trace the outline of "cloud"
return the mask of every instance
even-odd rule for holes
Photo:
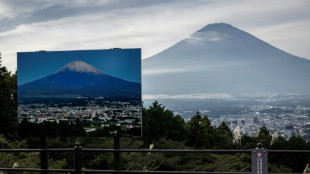
[[[285,1],[281,0],[269,1],[265,0],[249,1],[236,0],[226,1],[219,0],[211,1],[198,0],[194,1],[181,0],[177,1],[172,0],[148,1],[139,0],[95,1],[82,0],[76,1],[47,1],[35,0],[25,1],[21,0],[17,1],[4,0],[0,2],[0,25],[4,27],[0,31],[0,45],[3,64],[11,70],[15,70],[16,64],[16,51],[57,50],[100,49],[117,47],[128,48],[142,48],[143,59],[149,57],[169,47],[187,37],[207,24],[221,22],[229,23],[275,45],[281,49],[300,56],[310,58],[309,42],[310,34],[305,29],[309,28],[310,6],[309,1]],[[293,30],[297,32],[291,34]]]
[[[308,31],[310,27],[310,18],[306,19],[297,21],[292,21],[284,23],[268,26],[259,28],[254,31],[257,37],[262,38],[267,42],[287,52],[301,57],[310,59],[310,53],[308,49],[310,45],[310,34]]]
[[[162,74],[173,73],[186,72],[193,71],[189,69],[145,69],[147,70],[143,70],[143,74],[146,75],[155,75]]]
[[[234,97],[226,93],[197,93],[195,94],[185,94],[175,95],[161,94],[155,95],[149,94],[145,94],[142,96],[143,100],[150,99],[214,99],[218,98],[225,99],[231,99]]]

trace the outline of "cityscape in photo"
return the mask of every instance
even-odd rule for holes
[[[89,50],[67,51],[52,51],[22,52],[18,53],[18,121],[21,122],[25,119],[32,123],[54,122],[58,123],[63,122],[82,125],[86,132],[93,132],[102,129],[108,130],[111,132],[118,130],[129,136],[137,137],[141,136],[142,111],[141,96],[141,49],[109,49],[105,50]]]

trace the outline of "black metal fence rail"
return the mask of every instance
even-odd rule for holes
[[[105,149],[87,148],[83,148],[82,151],[85,152],[151,152],[170,153],[249,153],[250,155],[251,151],[252,150],[199,150],[175,149],[151,149],[153,150],[145,149]]]
[[[257,155],[260,151],[267,154],[270,153],[310,153],[310,150],[269,150],[260,148],[249,150],[193,150],[171,149],[117,149],[119,148],[111,149],[82,148],[80,144],[76,142],[76,146],[73,148],[61,148],[39,149],[0,149],[0,153],[3,152],[40,152],[41,162],[41,169],[31,168],[0,168],[0,171],[13,171],[40,172],[41,174],[45,174],[50,172],[63,173],[70,173],[79,174],[83,173],[87,174],[94,173],[143,173],[160,174],[164,173],[169,174],[224,174],[232,173],[237,174],[265,174],[265,172],[261,172],[257,169],[253,170],[252,166],[252,172],[214,172],[192,171],[148,171],[126,170],[121,170],[120,154],[123,152],[136,152],[145,153],[149,152],[156,153],[223,153],[227,154],[234,153],[246,153],[251,154],[252,158],[252,164],[258,164],[259,161],[253,161],[253,159],[260,158],[253,155]],[[89,153],[91,152],[109,152],[114,153],[115,170],[82,170],[82,166],[81,164],[82,158],[81,153]],[[47,158],[47,152],[70,152],[74,153],[75,158],[74,169],[48,169]],[[268,165],[262,167],[265,168],[260,170],[268,170]]]

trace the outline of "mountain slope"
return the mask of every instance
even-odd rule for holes
[[[140,83],[131,82],[111,76],[86,63],[82,61],[73,61],[68,64],[54,73],[41,79],[36,80],[32,82],[22,85],[18,87],[18,91],[20,100],[24,100],[28,97],[32,97],[41,96],[45,97],[62,96],[64,97],[70,95],[68,96],[104,97],[128,97],[133,98],[140,97],[141,85]]]
[[[310,74],[310,61],[305,59],[294,56],[274,47],[267,43],[251,35],[228,24],[221,23],[208,25],[194,33],[192,35],[169,48],[143,61],[143,95],[152,94],[156,95],[160,94],[173,95],[187,94],[208,93],[226,93],[234,96],[246,93],[267,92],[310,94],[309,88],[310,84],[309,78]]]

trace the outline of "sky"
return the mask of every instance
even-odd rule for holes
[[[214,23],[228,23],[257,37],[284,51],[297,56],[310,59],[310,11],[310,0],[304,0],[188,0],[64,0],[0,0],[0,49],[2,60],[2,65],[6,66],[10,71],[15,71],[17,66],[17,52],[26,52],[42,50],[50,51],[65,50],[81,50],[119,48],[142,48],[142,59],[148,58],[166,49],[179,41],[188,37],[193,33],[206,25]]]
[[[54,73],[72,61],[79,60],[91,65],[105,73],[109,75],[123,79],[128,81],[133,82],[141,83],[141,49],[108,49],[106,50],[95,50],[61,51],[55,51],[33,52],[19,52],[17,57],[18,61],[18,85],[20,85],[45,77]]]

